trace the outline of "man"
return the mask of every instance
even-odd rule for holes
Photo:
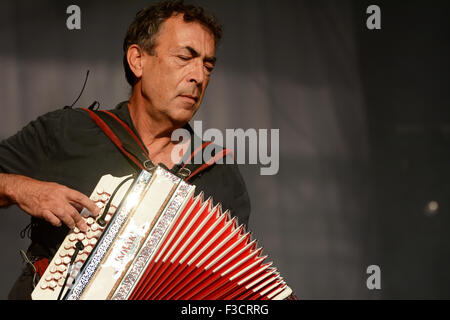
[[[86,195],[90,194],[102,175],[124,176],[139,170],[116,147],[94,122],[84,110],[67,108],[45,114],[32,122],[15,135],[0,143],[0,206],[7,206],[16,204],[33,218],[29,229],[32,242],[27,253],[28,259],[34,264],[44,258],[51,259],[70,228],[77,227],[84,232],[86,225],[78,212],[84,207],[98,216],[98,208]],[[139,12],[129,29],[124,42],[124,65],[127,80],[133,88],[129,101],[121,103],[111,112],[130,126],[147,150],[150,158],[154,164],[161,163],[176,173],[182,165],[171,156],[177,143],[171,140],[172,131],[182,127],[190,129],[188,123],[200,106],[215,65],[215,51],[223,31],[214,18],[204,13],[201,8],[178,1],[169,1],[156,4]],[[232,212],[241,223],[247,223],[250,210],[248,195],[240,173],[235,165],[214,165],[189,181]],[[29,299],[33,288],[34,267],[28,264],[8,296],[12,299]],[[192,132],[190,144],[194,144],[196,137]]]

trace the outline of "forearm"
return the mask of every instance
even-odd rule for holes
[[[40,181],[24,176],[12,174],[4,174],[0,173],[0,207],[16,204],[25,212],[34,217],[41,218],[46,220],[55,226],[60,226],[62,222],[70,228],[77,226],[82,231],[86,229],[86,224],[80,215],[77,208],[87,208],[93,215],[97,216],[100,210],[94,202],[85,195],[79,192],[53,182]]]
[[[16,194],[18,191],[18,186],[20,186],[20,182],[31,178],[28,178],[20,175],[0,173],[0,207],[4,207],[9,206],[16,203],[15,198],[16,200]]]

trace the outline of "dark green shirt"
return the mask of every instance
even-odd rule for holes
[[[48,113],[31,122],[16,134],[0,143],[0,172],[18,174],[44,181],[55,182],[79,191],[89,196],[102,176],[108,174],[118,177],[128,175],[138,170],[129,159],[125,157],[101,130],[84,110],[67,108]],[[196,185],[196,193],[203,191],[206,197],[213,196],[214,203],[221,202],[223,210],[228,209],[238,218],[239,223],[247,224],[250,212],[250,203],[244,182],[236,164],[216,164],[192,178],[189,182]],[[32,244],[30,248],[32,256],[42,256],[52,258],[69,229],[64,226],[59,228],[55,227],[43,220],[32,218],[31,236]],[[129,125],[136,134],[128,109],[127,102],[121,102],[112,112]],[[191,128],[191,143],[194,144],[194,139],[200,139],[193,134]]]

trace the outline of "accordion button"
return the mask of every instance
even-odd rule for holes
[[[62,287],[64,284],[64,280],[66,279],[62,278],[58,280],[58,286]]]
[[[85,239],[85,235],[83,233],[79,233],[77,236],[77,238],[80,242],[81,241]]]
[[[89,226],[93,224],[95,222],[93,218],[91,217],[89,217],[86,221],[87,225],[89,225]]]
[[[87,246],[86,248],[85,246],[85,252],[89,254],[90,253],[92,252],[93,248],[91,246]]]
[[[62,273],[65,272],[67,268],[65,267],[67,266],[61,265],[57,267],[54,272],[58,271]]]
[[[93,238],[89,240],[89,244],[93,246],[97,243],[97,239],[95,238]]]
[[[59,257],[55,259],[55,265],[61,265],[62,263],[61,257],[60,259]]]
[[[107,214],[109,215],[106,215],[105,220],[107,222],[109,222],[111,219],[111,215]]]
[[[54,265],[50,267],[50,272],[53,273],[54,273],[58,271],[58,267]]]
[[[96,202],[96,204],[101,210],[104,206],[104,203],[102,202]]]
[[[48,288],[48,284],[44,282],[42,282],[40,287],[42,287],[40,288],[44,290]]]
[[[69,250],[73,247],[72,243],[68,242],[65,242],[64,244],[64,248],[65,250]]]
[[[70,257],[64,257],[63,259],[63,263],[66,265],[68,265],[70,263],[71,259]]]
[[[61,277],[62,277],[60,273],[55,273],[54,277],[52,278],[57,281],[61,279]]]
[[[96,190],[97,193],[100,194],[104,193],[104,191],[103,187],[98,187]]]
[[[50,281],[54,278],[53,277],[52,275],[48,275],[45,279],[48,283]]]
[[[84,253],[82,254],[78,257],[77,261],[81,261],[84,262],[87,258],[87,254]]]
[[[74,241],[78,238],[77,237],[73,232],[71,235],[70,233],[69,240],[70,241]]]
[[[76,227],[74,227],[73,232],[76,234],[80,233],[80,230]]]
[[[56,288],[57,284],[55,281],[50,281],[49,286],[49,287],[53,289]]]
[[[91,231],[97,231],[99,227],[99,225],[97,224],[93,224],[91,227]]]
[[[85,239],[82,240],[82,243],[85,248],[89,243],[89,240],[85,238]]]
[[[88,237],[89,241],[92,239],[98,239],[101,235],[102,234],[101,230],[99,230],[97,231],[92,233],[91,237]]]
[[[98,237],[96,236],[100,233],[96,231],[89,231],[86,235],[87,239],[89,240],[93,238]]]
[[[104,193],[104,194],[101,195],[101,200],[105,202],[108,201],[109,197],[108,195]]]

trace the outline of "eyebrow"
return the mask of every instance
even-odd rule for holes
[[[187,49],[193,57],[199,57],[200,55],[195,49],[189,46],[187,46],[183,48],[186,49]],[[218,59],[214,56],[206,56],[204,60],[204,61],[209,62],[213,64],[215,64],[217,60]]]

